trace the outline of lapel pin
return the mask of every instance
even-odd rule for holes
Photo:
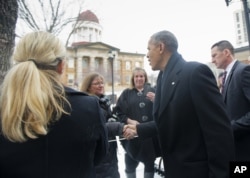
[[[175,85],[175,82],[170,83],[173,85]]]

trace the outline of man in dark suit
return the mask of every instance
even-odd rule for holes
[[[230,124],[221,95],[218,89],[215,78],[211,71],[206,65],[196,62],[186,62],[177,51],[178,47],[178,43],[176,37],[170,31],[161,31],[152,35],[148,43],[148,50],[147,57],[153,70],[160,70],[157,81],[157,86],[153,112],[155,123],[139,124],[135,126],[139,138],[146,137],[158,131],[161,149],[161,154],[164,163],[165,175],[168,178],[229,178],[229,162],[234,159],[234,147],[232,130]],[[132,134],[126,134],[126,129],[125,136],[130,139]]]
[[[222,93],[224,102],[225,102],[230,119],[234,134],[235,141],[236,161],[250,161],[250,65],[243,64],[235,59],[234,54],[234,48],[229,41],[224,40],[216,43],[211,47],[212,62],[217,66],[217,68],[225,70],[227,74],[225,80],[225,82]]]

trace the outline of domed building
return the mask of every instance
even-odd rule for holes
[[[83,12],[82,12],[77,19],[79,23],[74,31],[73,36],[73,45],[77,45],[78,43],[85,42],[100,42],[101,40],[102,31],[102,27],[99,23],[99,21],[97,17],[92,11],[88,10]]]
[[[132,73],[132,70],[136,67],[144,67],[144,60],[145,54],[133,53],[127,52],[123,52],[118,48],[102,42],[101,40],[102,36],[102,28],[97,17],[94,13],[88,10],[81,13],[77,19],[79,21],[74,30],[72,36],[72,41],[71,45],[67,49],[67,59],[66,74],[63,82],[67,85],[73,87],[73,86],[78,87],[80,86],[84,77],[91,72],[98,72],[104,76],[106,85],[105,87],[107,93],[112,93],[114,89],[116,93],[124,88],[129,86]]]

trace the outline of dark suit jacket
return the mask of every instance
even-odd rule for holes
[[[50,128],[49,133],[45,136],[41,136],[36,139],[31,139],[23,143],[16,143],[10,142],[0,135],[0,178],[88,178],[95,177],[95,173],[94,164],[98,163],[105,155],[107,151],[107,132],[104,123],[103,116],[96,98],[74,90],[67,88],[67,96],[72,108],[71,114],[62,116],[59,121],[55,122]]]
[[[166,177],[171,178],[229,178],[229,161],[234,159],[234,146],[232,130],[228,116],[226,113],[224,102],[216,84],[216,81],[211,71],[206,65],[195,62],[185,62],[179,53],[174,53],[171,57],[164,71],[164,75],[160,71],[157,81],[157,86],[156,97],[154,103],[154,117],[158,130],[162,152]],[[163,88],[161,92],[161,87]]]
[[[226,81],[223,96],[224,101],[225,101],[230,118],[234,133],[235,138],[236,154],[236,160],[241,161],[250,161],[250,66],[242,63],[238,61],[236,61]]]

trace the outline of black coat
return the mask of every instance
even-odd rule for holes
[[[118,163],[117,152],[117,142],[115,141],[111,141],[113,142],[109,142],[109,146],[107,155],[105,157],[96,167],[96,171],[97,175],[96,178],[120,178]],[[117,135],[118,136],[122,134],[124,124],[123,124],[119,122],[109,122],[109,120],[111,120],[113,114],[110,107],[111,102],[110,101],[107,97],[103,96],[102,95],[99,99],[100,105],[104,114],[105,124],[107,128],[109,141],[110,140],[115,140]],[[114,117],[112,120],[115,119]]]
[[[150,91],[151,92],[155,92],[154,88],[145,85],[144,90],[140,93],[136,88],[130,89],[125,89],[121,94],[117,102],[116,109],[119,119],[126,124],[127,118],[132,118],[130,119],[136,120],[140,123],[144,123],[148,122],[153,121],[153,102],[146,98],[146,93]],[[143,162],[154,161],[158,155],[159,151],[158,152],[159,148],[158,139],[156,135],[151,137],[143,139],[139,137],[131,140],[125,140],[121,141],[122,144],[128,155],[135,160]]]
[[[226,104],[229,115],[234,133],[235,138],[236,154],[236,160],[241,161],[250,161],[250,66],[242,63],[238,61],[236,61],[229,74],[225,84],[225,88],[223,94],[224,101]]]
[[[0,178],[90,178],[95,177],[95,172],[94,165],[100,162],[105,155],[106,155],[108,142],[107,141],[107,131],[103,121],[103,115],[99,106],[98,101],[95,97],[87,96],[86,94],[67,88],[66,89],[66,93],[72,108],[70,115],[64,115],[50,127],[49,133],[45,136],[41,136],[36,139],[30,139],[23,143],[14,143],[10,142],[0,135]]]
[[[160,71],[157,81],[157,86],[156,95],[154,103],[154,116],[159,135],[166,176],[168,178],[229,178],[229,162],[234,159],[234,144],[232,130],[228,116],[226,112],[222,97],[219,91],[213,74],[210,69],[206,65],[195,62],[185,62],[179,53],[174,53],[169,60],[164,72],[164,77]]]

